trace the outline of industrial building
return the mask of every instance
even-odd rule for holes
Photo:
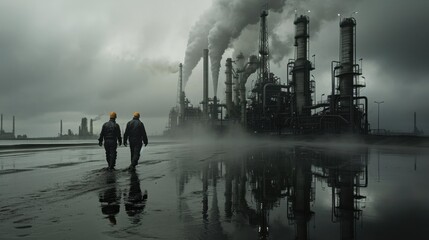
[[[228,58],[226,62],[225,81],[225,104],[221,104],[216,95],[209,99],[208,92],[208,59],[209,53],[207,49],[203,49],[203,99],[200,103],[201,107],[195,107],[186,99],[182,81],[182,64],[180,67],[177,106],[170,111],[169,120],[166,133],[172,134],[181,129],[198,126],[223,130],[238,125],[254,133],[303,134],[334,133],[346,133],[365,134],[369,133],[368,112],[368,98],[360,95],[361,89],[366,85],[361,76],[362,70],[356,59],[356,18],[341,18],[339,26],[340,41],[339,52],[339,60],[331,60],[331,80],[331,92],[326,101],[315,102],[315,94],[316,83],[312,76],[311,71],[315,69],[314,63],[309,60],[310,53],[309,44],[310,37],[309,30],[310,18],[304,15],[296,15],[294,20],[295,30],[295,58],[289,60],[286,69],[287,79],[283,81],[270,71],[269,58],[270,54],[267,26],[268,10],[263,10],[260,16],[259,56],[250,56],[247,62],[241,54],[235,59]],[[256,78],[250,89],[246,89],[247,78],[257,71]]]
[[[13,116],[12,125],[12,132],[6,132],[3,127],[3,114],[1,114],[0,117],[0,140],[7,140],[16,139],[15,132],[15,116]]]

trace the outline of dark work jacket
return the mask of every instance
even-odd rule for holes
[[[121,145],[122,141],[121,134],[119,125],[116,123],[114,119],[110,119],[109,121],[103,124],[99,139],[98,138],[99,141],[108,140],[118,140],[118,141]]]
[[[132,120],[127,123],[126,129],[124,135],[124,142],[127,142],[128,138],[130,140],[128,141],[135,143],[140,143],[143,141],[144,145],[148,144],[148,140],[144,125],[138,118],[133,118]]]

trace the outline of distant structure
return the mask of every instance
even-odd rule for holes
[[[97,116],[97,117],[89,119],[89,127],[88,124],[88,118],[85,117],[81,119],[81,122],[78,128],[78,133],[76,134],[70,129],[68,129],[67,133],[63,135],[63,120],[60,120],[60,127],[58,137],[61,139],[92,139],[96,137],[96,134],[94,134],[94,127],[93,125],[95,121],[99,120],[102,115],[103,114],[101,114]]]
[[[79,128],[79,136],[81,137],[85,137],[89,136],[88,126],[88,122],[87,118],[82,118],[81,120],[81,124]]]
[[[15,116],[13,116],[13,119],[12,132],[5,132],[3,126],[3,114],[1,114],[0,119],[0,139],[3,140],[9,140],[16,139],[15,134]],[[25,136],[26,138],[26,135]]]

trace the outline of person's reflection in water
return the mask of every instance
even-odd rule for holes
[[[117,192],[116,174],[117,173],[113,172],[108,171],[110,172],[105,172],[105,189],[100,193],[99,197],[99,201],[101,204],[101,210],[104,215],[107,215],[107,219],[109,220],[112,225],[116,225],[116,215],[119,213],[120,209],[120,201],[121,195]]]
[[[140,216],[144,209],[146,204],[147,195],[147,191],[146,190],[142,193],[140,185],[140,180],[137,173],[135,172],[131,172],[129,190],[128,196],[124,196],[125,204],[125,209],[128,216],[132,217],[132,223],[136,224],[140,222]]]

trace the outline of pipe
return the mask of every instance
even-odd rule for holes
[[[205,118],[208,118],[208,83],[208,72],[209,74],[208,65],[208,59],[209,51],[208,49],[204,49],[203,52],[203,114]]]
[[[365,100],[365,126],[364,131],[365,129],[365,134],[368,134],[368,98],[364,96],[353,97],[354,100],[363,99]]]
[[[232,59],[230,58],[229,57],[226,61],[226,72],[225,70],[226,76],[226,80],[225,85],[226,83],[226,91],[225,89],[226,100],[227,114],[230,119],[232,116],[232,107],[233,109],[232,96]]]
[[[335,63],[339,64],[341,62],[337,61],[331,61],[331,92],[331,97],[330,101],[331,103],[330,105],[331,113],[334,113],[335,101],[335,71],[340,67],[336,67],[334,68],[333,64]]]
[[[287,65],[287,80],[286,78],[287,83],[285,84],[289,85],[290,84],[289,80],[289,76],[290,72],[289,74],[289,68],[293,68],[292,69],[294,68],[290,66],[293,65],[294,65],[295,62],[293,61],[289,61]]]

